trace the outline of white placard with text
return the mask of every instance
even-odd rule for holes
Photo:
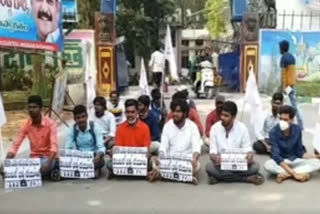
[[[42,185],[42,179],[40,171],[41,167],[41,163],[39,158],[35,158],[33,159],[6,159],[4,162],[4,171],[5,175],[4,180],[4,185],[5,189],[9,189],[30,188],[41,187]]]
[[[230,149],[226,151],[222,153],[221,154],[221,170],[236,171],[247,171],[248,169],[247,153],[245,150],[241,149]]]
[[[193,177],[192,160],[192,156],[170,155],[164,155],[160,156],[160,171],[161,177],[165,179],[178,181],[183,182],[192,182]]]
[[[94,178],[95,177],[94,170],[94,165],[93,161],[94,157],[94,153],[92,152],[85,152],[77,150],[61,150],[60,153],[59,163],[60,165],[60,171],[61,177],[65,178],[86,179]]]
[[[148,151],[148,147],[114,147],[113,152],[112,162],[113,164],[113,172],[115,175],[122,176],[147,176],[148,162],[147,155]]]

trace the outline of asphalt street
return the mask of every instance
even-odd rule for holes
[[[22,190],[6,190],[0,187],[0,214],[13,213],[136,213],[255,213],[313,213],[319,213],[320,206],[317,202],[320,185],[320,178],[319,173],[313,174],[310,182],[302,184],[292,181],[287,181],[280,185],[275,182],[275,178],[269,176],[261,166],[261,172],[266,178],[266,182],[261,186],[255,186],[251,184],[235,183],[231,184],[221,183],[214,185],[208,185],[204,167],[209,160],[208,154],[204,151],[201,157],[201,172],[199,185],[168,182],[149,183],[145,180],[116,178],[108,181],[103,177],[97,180],[67,180],[57,183],[46,181],[42,188]],[[303,136],[304,142],[309,152],[312,152],[312,142],[317,116],[318,104],[301,104],[300,107],[303,113],[306,128]],[[242,117],[243,105],[243,94],[225,94],[228,100],[236,101],[240,110],[238,118],[248,125],[249,121],[248,113],[250,109],[246,108]],[[214,100],[195,100],[203,123],[207,114],[214,108]],[[270,111],[270,97],[263,96],[264,110]],[[64,145],[64,138],[65,128],[60,126],[60,146]],[[264,156],[254,156],[262,167],[268,157]],[[28,148],[25,146],[20,156],[26,156]],[[132,92],[126,97],[135,96]],[[0,181],[0,186],[3,186],[3,181]],[[255,139],[252,134],[252,142]]]

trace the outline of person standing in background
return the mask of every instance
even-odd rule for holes
[[[165,58],[164,54],[160,51],[160,46],[157,46],[155,51],[152,53],[151,58],[149,64],[149,66],[152,72],[152,77],[153,81],[157,88],[161,88],[162,78],[165,68]]]
[[[290,53],[289,52],[289,42],[285,40],[284,40],[279,43],[280,51],[281,55],[282,55],[280,63],[281,69],[282,70],[281,75],[281,84],[284,95],[285,94],[289,97],[291,104],[296,110],[296,115],[298,123],[303,131],[304,127],[301,113],[298,108],[297,99],[297,94],[295,86],[296,84],[296,67],[295,69],[296,60],[294,56]]]

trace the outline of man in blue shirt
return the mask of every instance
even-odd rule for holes
[[[94,158],[95,176],[97,179],[100,175],[101,169],[105,164],[104,159],[105,151],[105,147],[103,143],[103,139],[102,130],[97,123],[91,122],[93,121],[88,121],[88,116],[87,112],[86,107],[82,105],[79,105],[74,108],[73,112],[74,116],[75,124],[70,128],[66,144],[65,149],[70,149],[68,150],[75,149],[81,151],[90,151],[94,152],[95,157]]]
[[[289,179],[293,179],[300,182],[307,182],[310,178],[310,173],[320,170],[320,164],[319,155],[308,155],[305,151],[302,141],[302,131],[301,127],[293,123],[296,111],[293,107],[289,106],[282,106],[279,111],[280,119],[279,124],[274,127],[270,132],[271,152],[271,156],[272,160],[267,161],[265,164],[265,168],[269,173],[277,175],[276,179],[277,183],[281,183],[285,180]]]
[[[150,101],[151,103],[149,96],[145,95],[143,95],[138,98],[138,108],[140,120],[146,124],[149,128],[151,136],[151,141],[152,141],[150,149],[150,152],[153,154],[157,154],[160,146],[160,133],[158,121],[154,116],[150,110]]]

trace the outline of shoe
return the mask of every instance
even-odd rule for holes
[[[208,184],[210,185],[214,185],[220,182],[215,178],[216,177],[210,176],[208,178]]]
[[[57,182],[61,180],[61,178],[60,171],[58,169],[54,169],[50,174],[50,179],[53,181]]]
[[[193,177],[192,180],[192,184],[197,185],[198,185],[199,182],[197,178],[195,177]]]

